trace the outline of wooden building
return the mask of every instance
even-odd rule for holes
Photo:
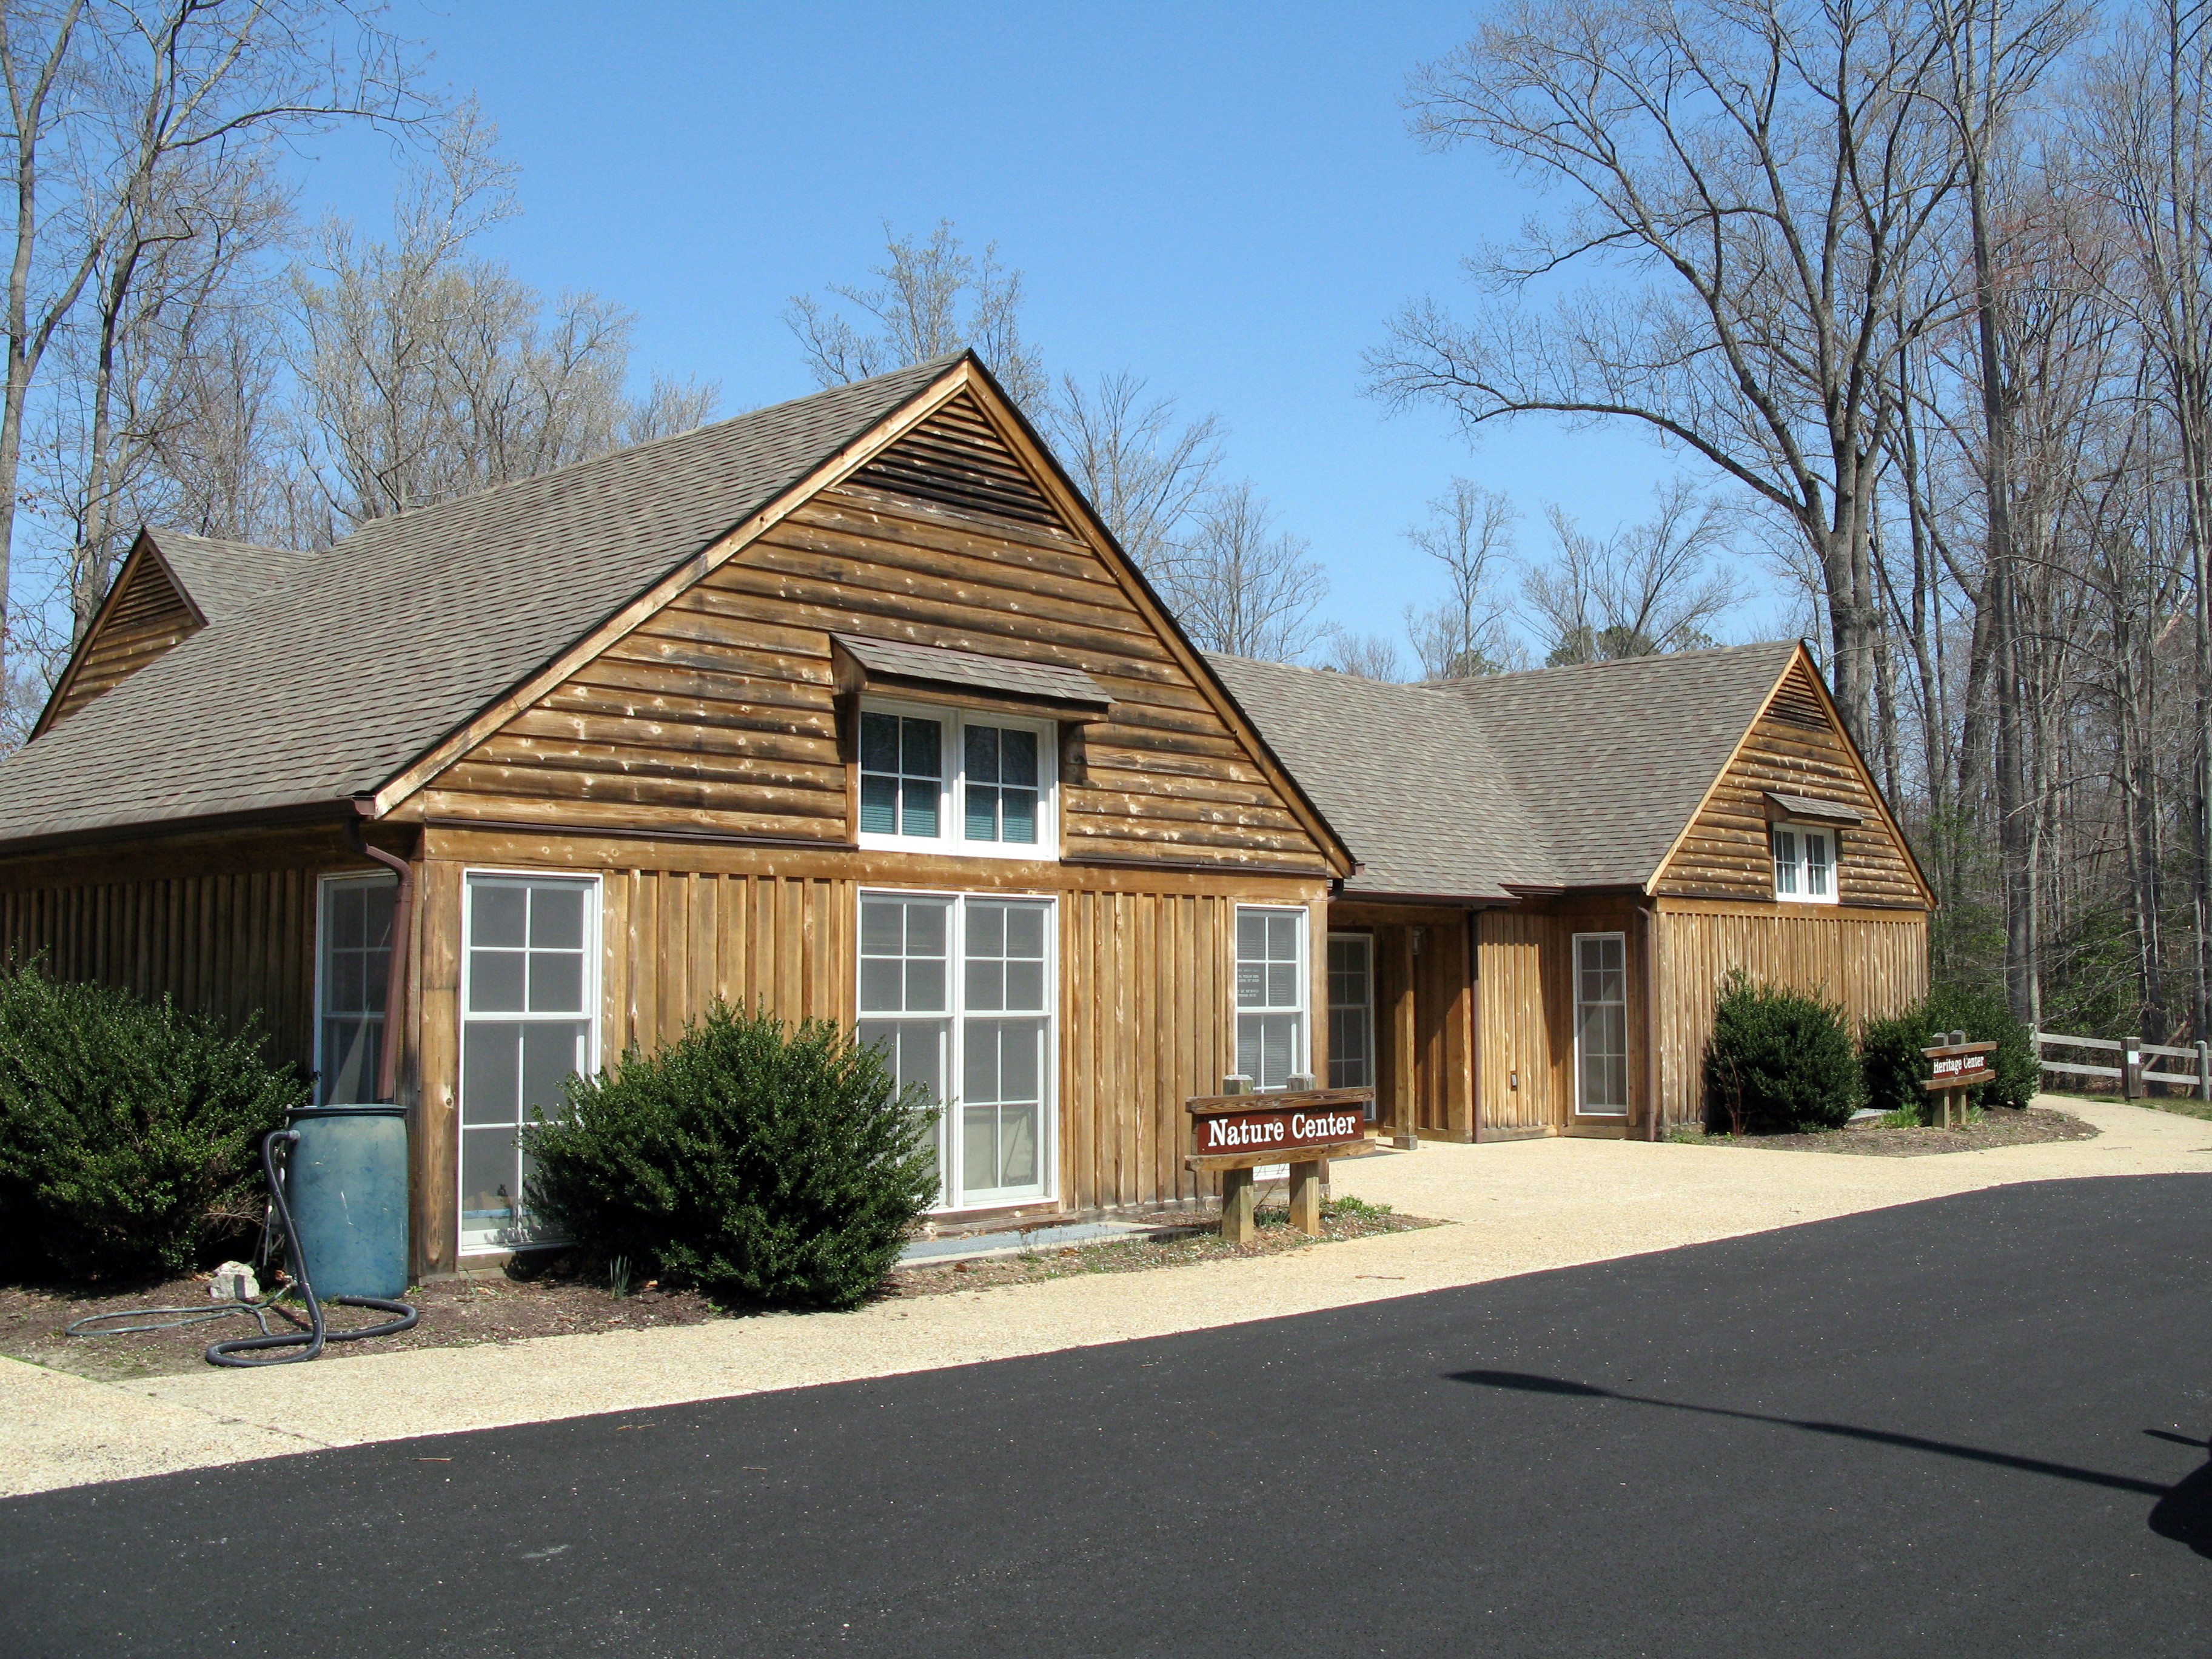
[[[1309,669],[1213,656],[1212,665],[1346,842],[1362,867],[1336,887],[1328,917],[1328,1082],[1376,1086],[1383,1115],[1401,1139],[1492,1139],[1540,1135],[1649,1136],[1704,1115],[1702,1065],[1717,993],[1731,971],[1827,996],[1856,1020],[1900,1011],[1926,994],[1929,887],[1803,647],[1783,641],[1413,685],[1382,684]]]
[[[263,1025],[330,1102],[396,1098],[410,1109],[416,1269],[431,1273],[531,1243],[516,1127],[570,1075],[671,1037],[714,997],[853,1024],[940,1098],[941,1224],[962,1227],[1195,1203],[1182,1101],[1231,1075],[1380,1082],[1393,1123],[1409,1136],[1633,1132],[1691,1114],[1712,989],[1729,966],[1828,989],[1858,1012],[1893,1007],[1921,988],[1927,890],[1802,652],[1778,645],[1414,688],[1200,655],[979,362],[963,354],[364,526],[319,552],[255,549],[155,530],[140,537],[27,747],[0,763],[0,936],[68,976],[111,981]]]

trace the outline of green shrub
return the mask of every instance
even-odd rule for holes
[[[586,1249],[673,1285],[695,1286],[720,1302],[848,1307],[872,1291],[900,1254],[909,1226],[934,1199],[933,1112],[917,1089],[900,1093],[881,1054],[818,1020],[792,1027],[761,1011],[738,1012],[719,1001],[673,1042],[648,1054],[632,1047],[611,1072],[570,1083],[568,1113],[522,1132],[535,1165],[526,1188],[535,1215]]]
[[[1709,1120],[1733,1133],[1773,1133],[1836,1128],[1847,1121],[1858,1102],[1859,1066],[1850,1032],[1839,1010],[1815,996],[1752,982],[1741,971],[1731,975],[1717,1004],[1714,1030],[1706,1055],[1705,1079]]]
[[[260,1034],[229,1035],[208,1017],[147,1002],[118,988],[52,980],[39,964],[10,960],[0,964],[0,1252],[19,1267],[92,1279],[176,1274],[202,1265],[222,1240],[258,1226],[264,1199],[258,1156],[260,1137],[308,1097],[305,1076],[267,1059]]]
[[[1990,1060],[1996,1079],[1970,1091],[1973,1106],[2026,1107],[2040,1085],[2040,1071],[2027,1026],[2012,1017],[2002,994],[1954,984],[1936,986],[1927,999],[1901,1015],[1868,1022],[1861,1031],[1860,1049],[1864,1094],[1868,1103],[1886,1112],[1911,1112],[1917,1121],[1927,1122],[1928,1091],[1921,1086],[1929,1064],[1921,1052],[1938,1034],[1963,1030],[1969,1042],[1995,1041],[1999,1046]]]

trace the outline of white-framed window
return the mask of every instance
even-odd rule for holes
[[[1622,933],[1574,934],[1576,1109],[1581,1115],[1626,1115],[1629,1109],[1628,1010],[1626,992],[1626,938]]]
[[[883,1048],[901,1087],[921,1083],[941,1111],[936,1131],[942,1209],[963,1209],[1051,1197],[1054,1166],[1055,983],[1054,903],[1047,897],[869,890],[860,895],[859,1039]]]
[[[465,1254],[547,1242],[533,1225],[523,1202],[530,1162],[520,1145],[520,1130],[538,1111],[551,1116],[563,1109],[567,1079],[592,1073],[598,1065],[598,969],[600,894],[599,878],[471,870],[465,875],[462,943],[459,1188],[459,1248]]]
[[[319,1104],[373,1104],[377,1099],[397,881],[392,872],[325,876],[319,884],[316,961],[315,1099]]]
[[[1236,912],[1235,951],[1237,1071],[1261,1091],[1287,1088],[1289,1078],[1308,1071],[1308,979],[1306,950],[1309,912],[1303,907],[1238,906]]]
[[[1057,729],[1054,722],[969,710],[869,700],[860,710],[860,804],[858,837],[862,847],[1025,858],[1057,858],[1054,782]]]
[[[1332,1088],[1372,1087],[1375,1084],[1373,936],[1366,933],[1330,933],[1328,941],[1328,1086]],[[1370,1121],[1374,1121],[1375,1103],[1367,1107]]]
[[[1835,854],[1837,843],[1833,831],[1828,828],[1785,823],[1773,827],[1771,831],[1776,898],[1788,902],[1837,902]]]

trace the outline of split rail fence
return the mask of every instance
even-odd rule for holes
[[[2133,1100],[2142,1096],[2146,1082],[2191,1085],[2199,1099],[2212,1100],[2212,1045],[2202,1040],[2186,1047],[2151,1044],[2136,1038],[2110,1040],[2039,1031],[2031,1033],[2042,1072],[2118,1080],[2123,1098]],[[2118,1065],[2053,1061],[2042,1057],[2046,1046],[2112,1054],[2119,1059]],[[2145,1057],[2175,1058],[2194,1061],[2195,1070],[2189,1073],[2148,1068]]]

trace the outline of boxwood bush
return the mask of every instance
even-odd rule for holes
[[[1731,975],[1719,998],[1705,1069],[1709,1125],[1732,1133],[1784,1133],[1840,1127],[1859,1103],[1859,1062],[1850,1029],[1839,1009],[1818,997],[1752,981],[1740,971]]]
[[[1995,1042],[1999,1046],[1990,1058],[1996,1080],[1970,1091],[1972,1104],[2022,1108],[2029,1104],[2040,1085],[2040,1070],[2027,1027],[2012,1015],[2002,993],[1968,985],[1952,983],[1935,986],[1927,998],[1899,1017],[1868,1022],[1861,1035],[1861,1060],[1868,1103],[1886,1111],[1911,1109],[1927,1121],[1928,1092],[1920,1086],[1929,1064],[1920,1052],[1937,1034],[1963,1030],[1969,1042]]]
[[[309,1097],[306,1075],[269,1059],[260,1033],[232,1034],[205,1016],[144,1000],[119,988],[53,980],[39,963],[0,962],[0,1254],[14,1270],[99,1279],[173,1275],[208,1263],[225,1244],[258,1228],[265,1200],[258,1156],[260,1137]]]
[[[901,1093],[881,1054],[824,1021],[791,1025],[759,1010],[738,1011],[719,1000],[674,1041],[650,1053],[632,1047],[611,1071],[570,1084],[565,1115],[533,1122],[522,1133],[534,1163],[526,1199],[537,1218],[587,1250],[674,1285],[695,1286],[720,1303],[851,1307],[878,1285],[937,1190],[932,1109],[917,1089]]]

